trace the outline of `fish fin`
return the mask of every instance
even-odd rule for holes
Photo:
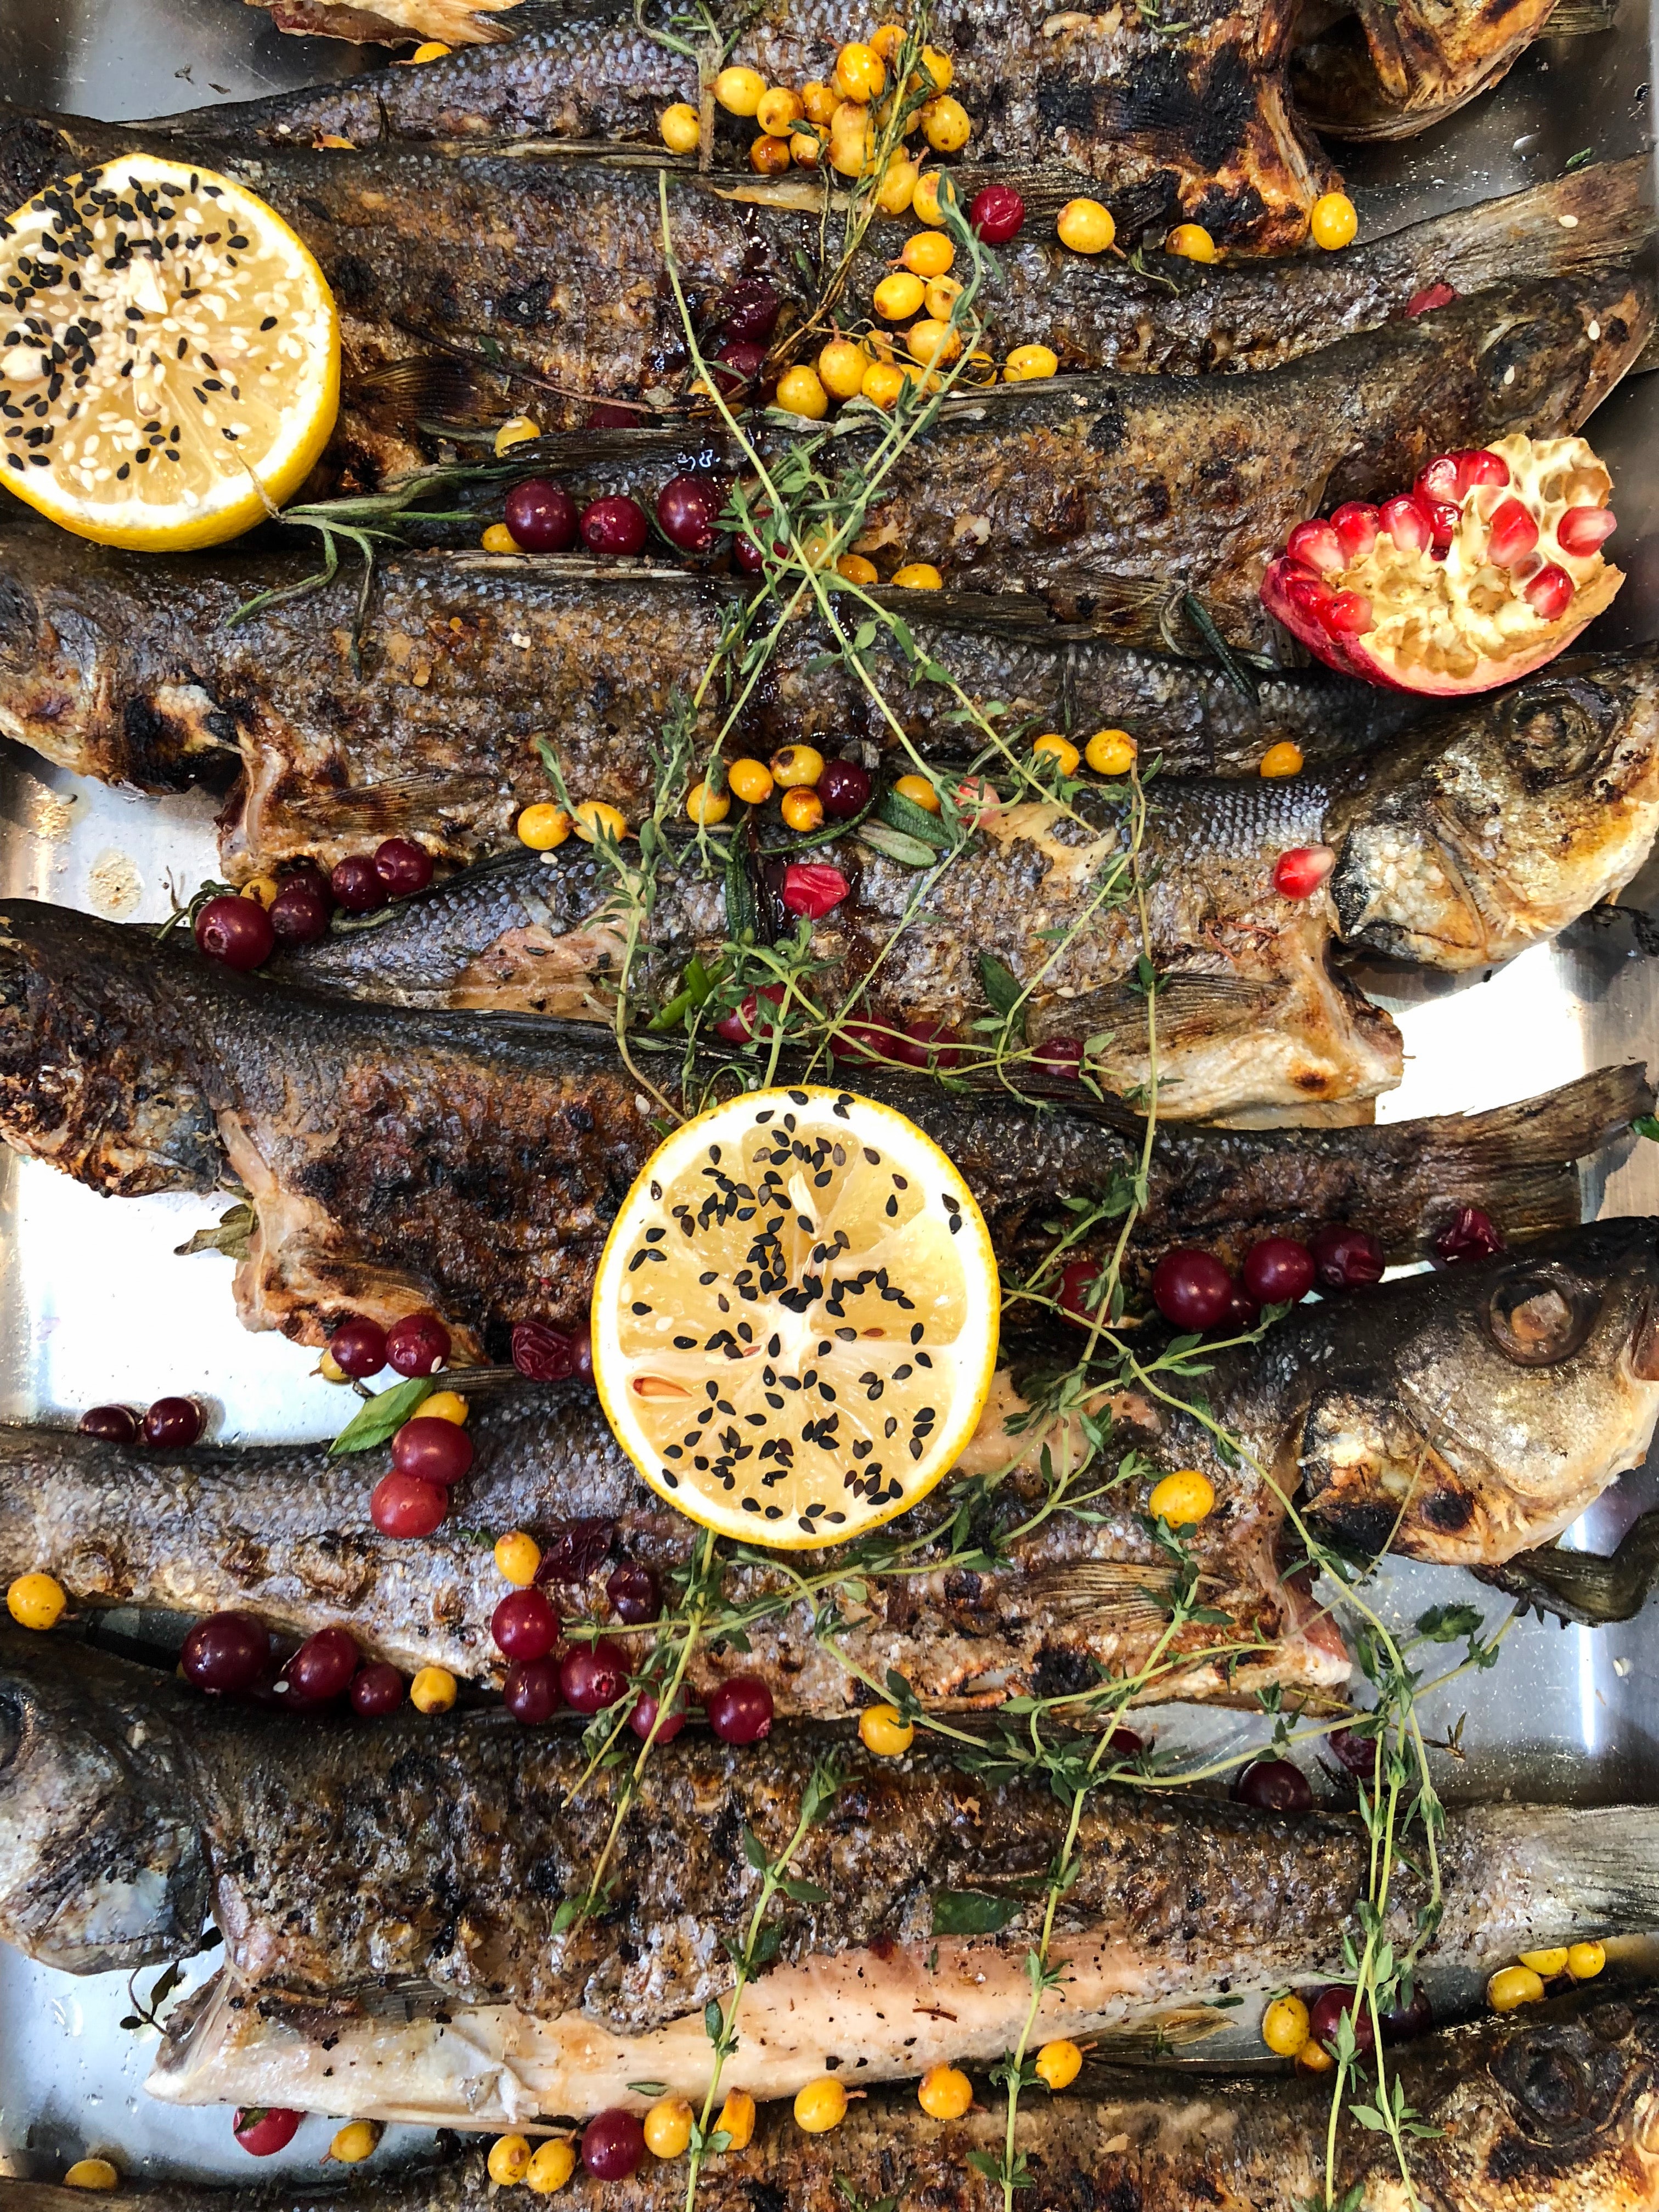
[[[1209,2039],[1232,2023],[1230,2013],[1203,2003],[1175,2008],[1133,2027],[1091,2033],[1089,2054],[1095,2065],[1108,2064],[1118,2057],[1151,2058]]]
[[[471,409],[478,394],[473,370],[463,361],[441,354],[421,354],[391,362],[353,380],[355,405],[379,422],[415,427],[424,416],[459,416]]]
[[[381,783],[319,793],[283,802],[281,813],[296,821],[317,820],[337,830],[391,830],[410,823],[429,827],[432,811],[460,813],[492,798],[495,787],[491,779],[476,774],[392,778]]]
[[[1551,1613],[1563,1625],[1601,1626],[1632,1620],[1642,1611],[1659,1575],[1659,1510],[1656,1507],[1638,1519],[1610,1556],[1580,1553],[1553,1545],[1519,1554],[1501,1566],[1474,1568],[1477,1578],[1518,1599],[1542,1617]]]
[[[1122,1628],[1139,1618],[1163,1620],[1166,1616],[1173,1571],[1121,1562],[1083,1561],[1066,1564],[1033,1577],[1025,1586],[1030,1598],[1038,1601],[1057,1626],[1085,1627],[1091,1623],[1108,1620]]]
[[[1551,37],[1577,37],[1599,34],[1614,27],[1621,0],[1559,0],[1547,22],[1545,35]]]

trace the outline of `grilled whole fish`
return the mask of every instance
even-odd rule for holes
[[[858,1672],[878,1680],[896,1667],[927,1703],[964,1710],[1092,1680],[1091,1661],[1121,1680],[1149,1668],[1144,1700],[1248,1698],[1272,1682],[1307,1693],[1340,1689],[1347,1658],[1331,1620],[1278,1570],[1284,1499],[1249,1467],[1223,1467],[1189,1415],[1131,1391],[1116,1399],[1106,1455],[1081,1486],[1098,1496],[1083,1516],[1059,1510],[1022,1534],[1046,1494],[1042,1448],[1062,1466],[1077,1440],[1050,1419],[1010,1425],[1042,1402],[1041,1370],[1004,1369],[954,1482],[893,1524],[896,1540],[919,1547],[903,1578],[871,1578],[830,1648],[785,1581],[750,1559],[726,1569],[727,1596],[757,1611],[744,1652],[696,1652],[688,1679],[700,1695],[731,1672],[760,1672],[782,1711],[832,1718],[859,1703]],[[366,1504],[385,1455],[331,1459],[317,1446],[139,1452],[51,1430],[0,1429],[0,1573],[52,1572],[76,1601],[199,1612],[246,1606],[295,1636],[344,1618],[362,1650],[411,1668],[433,1662],[484,1680],[501,1672],[488,1622],[501,1590],[490,1546],[511,1528],[536,1536],[565,1617],[608,1618],[605,1582],[622,1560],[643,1560],[665,1581],[688,1561],[696,1532],[639,1483],[589,1395],[571,1386],[480,1396],[464,1510],[415,1551],[372,1528]],[[1652,1295],[1659,1265],[1652,1224],[1616,1222],[1543,1240],[1478,1273],[1414,1279],[1365,1299],[1300,1311],[1254,1352],[1218,1356],[1211,1393],[1224,1419],[1289,1496],[1307,1459],[1309,1504],[1345,1542],[1397,1547],[1429,1560],[1499,1564],[1555,1534],[1643,1451],[1654,1419]],[[1188,1624],[1161,1656],[1168,1568],[1143,1519],[1149,1487],[1165,1472],[1197,1464],[1209,1470],[1222,1504],[1190,1536],[1213,1622]],[[993,1483],[975,1510],[974,1542],[997,1565],[951,1568],[945,1539],[971,1480]],[[1547,1351],[1570,1348],[1534,1369],[1517,1357],[1516,1308]]]
[[[546,2111],[592,2111],[641,2077],[692,2089],[711,2063],[702,2008],[732,1985],[728,1938],[739,1941],[760,1883],[738,1844],[746,1827],[773,1857],[795,1829],[810,1773],[831,1755],[847,1778],[791,1862],[810,1899],[779,1899],[777,1962],[744,1996],[745,2087],[784,2094],[839,2054],[872,2081],[923,2071],[937,2048],[972,2060],[1006,2050],[1030,1994],[1024,1960],[1044,1905],[1021,1890],[1052,1861],[1067,1812],[1045,1784],[994,1783],[923,1753],[896,1767],[806,1723],[773,1734],[763,1758],[690,1732],[656,1751],[642,1771],[612,1860],[617,1880],[602,1917],[555,1929],[559,1901],[581,1893],[607,1832],[619,1770],[576,1786],[586,1760],[576,1731],[526,1729],[500,1709],[338,1725],[217,1705],[148,1669],[9,1632],[0,1643],[0,1706],[15,1749],[0,1778],[0,1933],[42,1962],[76,1972],[136,1967],[189,1949],[209,1909],[225,1936],[227,2014],[308,2022],[330,2037],[396,1992],[434,1994],[462,2035],[515,2014],[563,2073],[537,2086]],[[1289,1978],[1331,1973],[1367,1869],[1364,1830],[1352,1816],[1279,1817],[1186,1795],[1106,1790],[1087,1802],[1078,1833],[1079,1877],[1059,1911],[1055,1948],[1073,1974],[1044,2008],[1044,2028],[1136,2024],[1230,1985],[1249,1999]],[[1476,1970],[1565,1937],[1650,1926],[1659,1915],[1659,1811],[1504,1806],[1449,1814],[1440,1850],[1445,1903],[1435,1960]],[[1018,1905],[997,1936],[933,1936],[935,1899],[969,1890]],[[211,2000],[164,2055],[156,2085],[179,2102],[200,2100],[189,2045],[204,2057]],[[1402,1930],[1422,1897],[1404,1869],[1389,1903]],[[362,2092],[337,2064],[329,2108],[346,2112]]]
[[[1445,2031],[1395,2058],[1407,2100],[1430,2132],[1410,2146],[1416,2188],[1443,2212],[1509,2212],[1519,2196],[1542,2212],[1648,2212],[1657,2203],[1647,2121],[1659,2069],[1659,2017],[1650,1996],[1599,1996]],[[1188,2212],[1196,2203],[1248,2203],[1258,2212],[1294,2212],[1323,2195],[1329,2088],[1304,2079],[1157,2075],[1092,2062],[1071,2094],[1021,2105],[1017,2140],[1048,2205],[1132,2204],[1146,2212]],[[786,2202],[793,2212],[843,2212],[848,2191],[866,2203],[886,2196],[898,2212],[995,2212],[1001,2187],[968,2164],[970,2151],[1001,2157],[1007,2116],[998,2094],[981,2087],[981,2100],[963,2121],[941,2124],[921,2113],[907,2092],[879,2092],[853,2106],[833,2136],[805,2136],[779,2106],[761,2112],[751,2145],[710,2160],[700,2174],[697,2198],[714,2212],[746,2212]],[[483,2212],[494,2199],[481,2150],[469,2150],[440,2166],[397,2169],[366,2182],[284,2180],[234,2189],[175,2180],[122,2184],[109,2212]],[[686,2185],[681,2162],[651,2160],[629,2181],[597,2183],[579,2169],[567,2192],[574,2203],[621,2212],[679,2212]],[[1388,2142],[1349,2126],[1339,2136],[1336,2191],[1357,2212],[1388,2212],[1401,2198]],[[46,2185],[0,2179],[0,2212],[80,2212],[74,2193]]]
[[[584,1317],[601,1243],[621,1200],[658,1140],[654,1105],[600,1037],[550,1023],[384,1008],[246,979],[189,951],[56,908],[15,901],[0,907],[0,1135],[110,1195],[214,1188],[239,1179],[258,1219],[236,1281],[243,1321],[320,1344],[329,1325],[356,1310],[395,1316],[432,1305],[453,1324],[463,1357],[504,1352],[512,1324],[528,1318],[567,1327]],[[1035,1262],[1052,1241],[1040,1227],[1058,1192],[1104,1199],[1127,1161],[1125,1146],[1088,1115],[1042,1113],[994,1093],[951,1097],[926,1079],[869,1069],[860,1087],[898,1106],[934,1136],[976,1190],[1005,1259]],[[1142,1264],[1208,1219],[1226,1243],[1239,1223],[1300,1210],[1287,1162],[1392,1151],[1390,1133],[1236,1134],[1165,1131],[1157,1160],[1194,1163],[1199,1188],[1218,1162],[1249,1163],[1261,1178],[1249,1201],[1236,1180],[1224,1206],[1177,1198],[1179,1171],[1139,1218]],[[1409,1244],[1438,1192],[1432,1179],[1400,1213],[1397,1234]],[[1581,1149],[1581,1139],[1541,1154],[1559,1160]],[[672,1083],[672,1062],[649,1063]]]
[[[373,149],[349,160],[307,147],[228,163],[290,222],[318,257],[342,304],[348,419],[337,437],[337,459],[372,474],[425,458],[413,444],[398,445],[387,402],[404,398],[408,416],[454,413],[450,391],[463,357],[500,412],[527,387],[495,375],[478,343],[485,334],[532,380],[537,417],[549,426],[582,423],[589,398],[683,395],[690,370],[683,325],[665,273],[658,172],[630,162]],[[1635,161],[1583,172],[1328,256],[1207,268],[1171,258],[1169,276],[1146,274],[1119,257],[1070,254],[1036,219],[1002,258],[1002,283],[984,306],[1000,352],[1037,339],[1053,347],[1065,368],[1193,373],[1272,368],[1403,314],[1415,294],[1437,283],[1464,295],[1499,282],[1558,275],[1636,254],[1650,230],[1644,163]],[[669,208],[677,259],[705,327],[735,283],[765,277],[787,305],[781,336],[814,305],[822,219],[797,184],[747,189],[735,200],[728,185],[690,174],[676,177]],[[134,149],[131,127],[18,117],[0,125],[0,204],[21,204],[49,181]],[[894,247],[883,226],[854,258],[838,313],[842,323],[867,316]],[[149,139],[151,149],[225,164],[223,151]]]
[[[1150,953],[1159,975],[1160,1111],[1181,1118],[1292,1109],[1298,1100],[1341,1101],[1396,1079],[1394,1040],[1362,1006],[1333,989],[1325,957],[1335,936],[1352,946],[1454,970],[1488,967],[1557,930],[1629,880],[1644,860],[1659,820],[1659,653],[1651,648],[1542,677],[1366,754],[1284,781],[1155,783],[1142,853],[1149,877]],[[1122,834],[1121,802],[1090,793],[1069,818],[1056,804],[1021,802],[993,814],[917,909],[919,874],[850,836],[814,854],[842,869],[850,893],[811,933],[817,971],[805,987],[827,1013],[853,1000],[860,1022],[898,1029],[921,1019],[949,1026],[991,1013],[979,963],[988,954],[1030,990],[1030,1037],[1113,1031],[1100,1081],[1123,1092],[1146,1081],[1146,1024],[1129,990],[1142,945],[1134,910],[1100,901]],[[275,963],[283,976],[394,1004],[538,1012],[611,1024],[625,952],[614,864],[573,842],[557,851],[495,860]],[[663,869],[630,987],[641,1019],[673,998],[690,954],[714,966],[729,934],[722,881],[699,875],[690,844],[678,866]],[[1328,900],[1283,900],[1272,890],[1273,865],[1285,849],[1324,842],[1337,854]],[[787,854],[788,832],[769,822],[764,849]]]

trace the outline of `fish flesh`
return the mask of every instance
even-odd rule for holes
[[[1306,1479],[1305,1506],[1335,1540],[1445,1563],[1499,1566],[1547,1541],[1644,1453],[1654,1421],[1652,1300],[1659,1265],[1652,1223],[1615,1222],[1530,1242],[1485,1270],[1413,1279],[1369,1297],[1300,1310],[1255,1352],[1219,1354],[1206,1386],[1220,1413],[1284,1493],[1248,1466],[1224,1467],[1189,1416],[1133,1389],[1117,1395],[1104,1456],[1073,1486],[1089,1510],[1039,1514],[1048,1491],[1041,1456],[1079,1469],[1085,1457],[1075,1433],[1041,1411],[1046,1369],[1030,1354],[1000,1369],[985,1416],[948,1485],[892,1524],[892,1540],[915,1548],[903,1577],[872,1577],[833,1637],[773,1568],[747,1558],[724,1569],[728,1601],[757,1609],[744,1651],[696,1651],[686,1679],[700,1697],[732,1672],[759,1673],[782,1712],[841,1717],[893,1667],[930,1706],[963,1711],[1089,1684],[1091,1662],[1120,1680],[1149,1673],[1135,1702],[1246,1698],[1273,1683],[1308,1695],[1340,1691],[1347,1656],[1331,1616],[1282,1573],[1285,1499]],[[589,1393],[574,1387],[477,1386],[456,1376],[474,1400],[475,1461],[460,1512],[415,1549],[373,1528],[366,1505],[386,1455],[334,1456],[313,1445],[137,1450],[63,1431],[0,1428],[0,1575],[50,1571],[77,1602],[203,1613],[246,1607],[294,1637],[343,1620],[363,1652],[411,1669],[431,1662],[488,1682],[502,1672],[488,1625],[501,1589],[490,1548],[510,1528],[533,1534],[563,1616],[607,1620],[606,1581],[620,1563],[645,1563],[665,1585],[690,1562],[696,1532],[641,1485]],[[1194,1465],[1208,1470],[1222,1506],[1189,1534],[1212,1621],[1187,1625],[1166,1650],[1169,1562],[1146,1532],[1146,1496],[1161,1474]],[[1574,1348],[1535,1369],[1517,1358],[1510,1314],[1530,1299],[1540,1328],[1570,1308]],[[974,1522],[975,1565],[951,1565],[951,1532],[968,1482],[990,1485]],[[1404,1125],[1401,1146],[1444,1143],[1432,1125]],[[1364,1515],[1386,1495],[1386,1522]]]
[[[657,1141],[660,1109],[601,1036],[544,1019],[383,1007],[286,988],[238,974],[187,949],[61,908],[21,901],[0,905],[0,1135],[107,1195],[240,1186],[256,1217],[235,1286],[243,1321],[316,1344],[347,1313],[437,1310],[456,1331],[462,1357],[504,1354],[512,1325],[527,1318],[567,1327],[584,1317],[600,1247],[618,1206]],[[1048,1247],[1042,1225],[1057,1192],[1103,1200],[1130,1162],[1133,1139],[1110,1136],[1087,1111],[1060,1115],[1011,1100],[1004,1089],[957,1097],[921,1076],[869,1068],[858,1086],[908,1113],[957,1164],[985,1207],[1002,1260],[1033,1263]],[[1287,1161],[1390,1139],[1312,1130],[1259,1136],[1165,1130],[1158,1159],[1261,1160],[1262,1182],[1238,1221],[1272,1216]],[[1183,1204],[1178,1175],[1139,1217],[1140,1264],[1207,1218],[1224,1237],[1227,1212]],[[679,1053],[653,1059],[640,1044],[656,1082],[675,1087]],[[691,1071],[689,1104],[718,1062]]]
[[[843,874],[848,895],[811,930],[814,970],[800,988],[830,1020],[849,1010],[878,1050],[904,1058],[913,1023],[965,1038],[969,1019],[991,1017],[988,958],[1029,990],[1027,1039],[1112,1033],[1097,1054],[1103,1089],[1129,1095],[1147,1080],[1147,1024],[1132,989],[1143,949],[1158,969],[1160,1113],[1181,1119],[1292,1111],[1298,1101],[1349,1101],[1398,1080],[1398,1043],[1374,1009],[1333,981],[1327,958],[1334,945],[1455,971],[1488,968],[1551,934],[1631,879],[1645,858],[1659,821],[1659,648],[1555,666],[1515,690],[1290,780],[1154,782],[1140,855],[1148,882],[1149,944],[1132,905],[1102,903],[1103,886],[1125,849],[1127,800],[1089,792],[1073,804],[1022,800],[981,817],[977,835],[921,896],[920,873],[854,834],[813,850]],[[270,971],[290,981],[401,1005],[532,1012],[612,1024],[627,948],[614,863],[574,841],[556,851],[499,859],[277,960]],[[674,1001],[690,957],[714,969],[731,934],[722,875],[701,873],[690,838],[659,871],[629,986],[636,1021]],[[1322,844],[1334,854],[1329,902],[1282,900],[1270,885],[1283,851]],[[751,863],[757,906],[769,907],[790,851],[789,834],[768,810],[761,849],[783,857]],[[787,939],[794,918],[779,905],[769,933]],[[968,1043],[957,1059],[970,1073],[981,1054]]]
[[[805,1723],[773,1734],[762,1757],[693,1731],[653,1750],[622,1823],[604,1916],[556,1928],[557,1906],[590,1881],[624,1770],[603,1770],[576,1790],[587,1759],[576,1731],[524,1729],[501,1709],[330,1725],[215,1702],[144,1668],[9,1629],[0,1642],[0,1706],[14,1751],[0,1777],[0,1934],[40,1962],[76,1973],[133,1968],[191,1951],[210,1911],[225,1938],[226,1973],[171,2034],[150,2086],[176,2102],[222,2101],[229,2071],[336,2062],[325,2094],[238,2094],[238,2100],[351,2112],[364,2095],[348,2039],[376,2027],[378,2001],[437,2003],[416,2035],[459,2043],[514,2020],[537,2043],[533,2109],[580,2113],[622,2100],[631,2079],[697,2090],[712,2061],[702,2009],[724,1995],[760,1882],[739,1843],[747,1829],[770,1858],[794,1832],[811,1773],[832,1756],[845,1780],[790,1863],[805,1895],[777,1899],[777,1961],[744,1993],[744,2085],[755,2094],[786,2094],[839,2058],[872,2081],[921,2072],[937,2052],[983,2061],[1006,2049],[1029,1996],[1024,1956],[1044,1912],[1040,1883],[1066,1829],[1066,1810],[1044,1782],[988,1781],[925,1752],[896,1766]],[[1047,2033],[1133,2027],[1231,1990],[1251,2001],[1285,1980],[1340,1972],[1342,1939],[1367,1875],[1365,1833],[1354,1816],[1316,1813],[1297,1820],[1175,1791],[1104,1789],[1085,1805],[1055,1948],[1073,1974],[1044,2006]],[[1659,1810],[1501,1805],[1448,1813],[1440,1847],[1445,1911],[1432,1952],[1437,1965],[1477,1971],[1547,1942],[1651,1926],[1659,1919]],[[939,1899],[969,1895],[1013,1907],[995,1935],[951,1934]],[[1390,1896],[1391,1925],[1403,1934],[1424,1893],[1403,1866]]]
[[[596,398],[684,405],[691,370],[683,325],[665,277],[658,172],[631,161],[370,148],[350,159],[307,148],[260,152],[251,161],[140,136],[143,149],[222,164],[277,209],[318,258],[341,306],[346,415],[336,434],[334,465],[356,478],[376,478],[430,457],[407,421],[530,402],[544,428],[580,425]],[[1358,245],[1340,254],[1207,267],[1172,258],[1155,274],[1118,257],[1066,253],[1035,218],[1003,254],[995,295],[982,303],[999,354],[1033,341],[1050,345],[1064,369],[1182,374],[1271,368],[1403,315],[1432,286],[1466,295],[1501,282],[1559,275],[1634,256],[1652,231],[1644,161],[1603,165]],[[778,340],[812,312],[820,286],[821,217],[798,185],[756,182],[734,198],[730,185],[687,173],[673,178],[668,208],[675,252],[705,337],[736,287],[765,280],[782,303]],[[19,117],[0,121],[0,204],[21,204],[52,180],[135,150],[131,126]],[[872,291],[892,266],[884,226],[853,259],[836,312],[843,325],[872,316]],[[491,352],[523,373],[503,380]],[[1054,213],[1034,185],[1033,210]]]
[[[1659,2073],[1659,2011],[1648,1994],[1601,1991],[1445,2031],[1390,2058],[1425,2135],[1411,2143],[1411,2172],[1422,2197],[1449,2212],[1509,2212],[1519,2190],[1539,2212],[1650,2212],[1658,2201],[1647,2123]],[[1330,2091],[1323,2082],[1273,2075],[1226,2079],[1185,2068],[1177,2075],[1102,2064],[1097,2056],[1069,2094],[1021,2103],[1016,2138],[1050,2204],[1133,2204],[1145,2212],[1188,2212],[1194,2204],[1249,2204],[1257,2212],[1297,2212],[1323,2197]],[[807,2136],[778,2105],[760,2112],[752,2143],[709,2160],[700,2174],[697,2199],[713,2212],[748,2212],[787,2203],[792,2212],[843,2212],[847,2203],[891,2202],[896,2212],[996,2212],[1001,2186],[968,2164],[972,2152],[1001,2158],[1007,2120],[1000,2094],[981,2082],[971,2113],[945,2124],[922,2114],[908,2092],[879,2091],[853,2105],[833,2136]],[[481,2148],[363,2180],[283,2179],[280,2185],[234,2188],[176,2179],[121,2184],[109,2212],[267,2212],[278,2197],[286,2212],[483,2212],[495,2200]],[[1335,2200],[1359,2212],[1382,2212],[1401,2200],[1391,2145],[1351,2125],[1338,2136]],[[686,2184],[681,2162],[648,2159],[629,2181],[596,2183],[579,2171],[567,2190],[574,2203],[624,2212],[681,2212]],[[0,2212],[76,2212],[70,2193],[52,2185],[0,2178]]]

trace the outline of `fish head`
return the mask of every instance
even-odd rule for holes
[[[1650,646],[1626,654],[1584,656],[1558,663],[1515,690],[1482,700],[1402,749],[1369,781],[1362,769],[1336,812],[1340,858],[1329,885],[1343,939],[1381,955],[1455,969],[1486,967],[1556,932],[1627,883],[1644,861],[1659,825],[1659,649]]]
[[[1296,1433],[1307,1511],[1328,1535],[1361,1553],[1393,1551],[1449,1565],[1495,1565],[1554,1539],[1620,1474],[1644,1459],[1659,1413],[1659,1221],[1636,1218],[1589,1224],[1499,1255],[1486,1264],[1409,1277],[1324,1311],[1306,1342],[1310,1392]]]
[[[62,1632],[46,1637],[9,1629],[0,1635],[0,1936],[40,1962],[73,1973],[127,1970],[184,1955],[196,1948],[210,1903],[207,1860],[190,1807],[174,1732],[163,1710],[149,1705],[140,1675],[109,1666]]]

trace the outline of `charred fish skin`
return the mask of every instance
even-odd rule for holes
[[[1299,111],[1321,133],[1345,140],[1367,141],[1413,136],[1439,123],[1497,84],[1535,38],[1553,35],[1558,0],[1498,0],[1500,4],[1464,10],[1438,9],[1410,0],[1397,7],[1362,0],[1352,11],[1299,47],[1292,58],[1291,81]],[[1606,6],[1575,10],[1574,32],[1611,27],[1617,9]]]

